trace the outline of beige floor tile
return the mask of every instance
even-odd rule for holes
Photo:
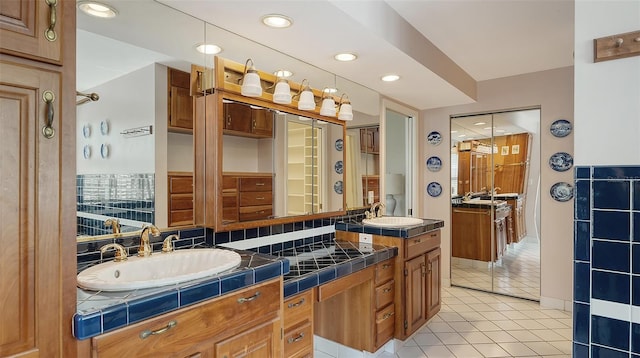
[[[483,358],[483,355],[479,352],[471,345],[448,345],[447,348],[458,358]]]
[[[463,332],[459,334],[468,342],[472,344],[485,343],[493,343],[493,341],[485,334],[481,332]]]
[[[455,331],[448,323],[444,322],[430,322],[426,325],[431,331],[435,333],[442,332],[455,332]]]
[[[481,331],[485,332],[488,331],[497,331],[501,330],[499,326],[498,326],[494,323],[490,321],[475,321],[471,322],[471,324]]]
[[[495,343],[488,343],[486,344],[474,344],[474,348],[480,352],[484,357],[489,358],[505,357],[509,357],[509,354],[499,345]]]
[[[462,322],[449,322],[449,325],[457,332],[465,332],[478,331],[478,329],[470,323],[466,321]]]
[[[443,344],[436,335],[437,334],[431,333],[419,333],[415,335],[414,334],[413,339],[417,345],[421,346],[442,345],[444,345]]]
[[[516,357],[535,356],[536,354],[533,350],[528,347],[523,343],[517,342],[511,343],[499,343],[500,346],[512,356]]]
[[[549,342],[556,341],[562,341],[566,340],[566,338],[558,333],[556,331],[547,329],[542,329],[544,330],[533,330],[529,332],[531,332],[537,336],[543,341]]]
[[[493,341],[497,343],[517,342],[518,340],[508,333],[508,332],[500,330],[502,331],[488,331],[483,333]]]
[[[541,341],[541,338],[537,335],[533,333],[535,331],[523,330],[510,330],[509,333],[521,342],[530,342]]]
[[[422,351],[420,347],[408,347],[406,346],[402,348],[395,354],[400,358],[427,358],[426,354]]]
[[[489,312],[480,312],[480,314],[484,316],[487,319],[493,321],[497,321],[508,320],[510,319],[499,312],[493,311]]]
[[[563,352],[558,349],[554,346],[546,342],[530,342],[524,344],[536,353],[540,355],[551,355],[562,354]]]
[[[435,333],[435,334],[440,341],[446,345],[460,344],[464,344],[466,342],[462,336],[458,333],[442,332],[437,332],[439,333]]]
[[[515,319],[514,322],[515,322],[523,327],[527,327],[526,328],[531,330],[538,329],[544,329],[548,328],[543,325],[536,320],[528,319]]]
[[[572,343],[569,339],[564,341],[558,341],[548,342],[562,352],[564,354],[572,354]]]
[[[442,321],[450,323],[450,322],[465,321],[465,318],[460,315],[459,313],[455,312],[441,312],[437,315],[441,320],[442,318]]]
[[[428,358],[458,358],[445,346],[430,346],[428,347],[424,347],[422,348],[424,352]]]

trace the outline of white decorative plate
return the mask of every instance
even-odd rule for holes
[[[336,181],[334,184],[334,191],[338,194],[343,194],[343,182],[341,181]]]
[[[90,124],[85,124],[83,127],[82,131],[84,139],[85,138],[89,138],[91,135],[91,128]]]
[[[557,152],[550,157],[549,162],[550,167],[555,171],[563,172],[569,170],[573,165],[573,159],[571,155],[565,152]]]
[[[442,135],[439,132],[435,131],[431,131],[427,136],[427,142],[433,145],[437,145],[441,143],[442,139]]]
[[[338,139],[335,141],[335,145],[334,145],[336,150],[341,151],[343,150],[343,141],[342,139]]]
[[[102,135],[106,135],[109,133],[110,127],[108,120],[102,120],[100,124],[100,130]]]
[[[553,185],[550,190],[550,194],[554,200],[561,202],[565,202],[571,200],[573,197],[573,188],[571,184],[564,182],[560,182]]]
[[[433,157],[428,158],[426,162],[427,169],[433,172],[436,172],[440,170],[442,166],[442,162],[440,158],[436,156],[431,156]]]
[[[572,129],[572,124],[568,120],[562,119],[560,119],[555,121],[551,124],[550,129],[551,134],[555,136],[556,137],[565,137],[571,133]]]
[[[103,144],[102,143],[100,152],[102,158],[105,159],[109,157],[109,153],[110,149],[108,144]]]
[[[335,172],[338,174],[343,174],[343,161],[340,160],[336,162],[334,166]]]
[[[430,196],[435,197],[439,196],[442,192],[442,188],[440,184],[436,182],[432,182],[427,185],[427,192]]]
[[[90,145],[85,145],[83,149],[83,156],[85,159],[89,159],[91,156],[91,149]]]

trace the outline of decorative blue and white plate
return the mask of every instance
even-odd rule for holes
[[[334,191],[338,194],[343,194],[343,182],[339,180],[334,183]]]
[[[572,129],[572,124],[568,120],[562,119],[560,119],[553,122],[550,127],[550,131],[553,136],[558,137],[565,137],[571,133]]]
[[[110,126],[108,120],[102,120],[100,124],[100,130],[102,135],[108,135],[110,128]]]
[[[436,182],[432,182],[427,185],[427,193],[432,197],[438,197],[442,192],[442,188],[440,184]]]
[[[551,186],[550,193],[551,197],[555,200],[561,202],[565,202],[571,200],[573,197],[573,188],[571,184],[564,182],[558,182]]]
[[[436,172],[440,170],[442,166],[442,162],[440,158],[436,156],[432,156],[427,159],[426,163],[427,169],[433,172]]]
[[[101,147],[100,153],[102,158],[105,159],[109,157],[109,149],[110,149],[108,144],[102,144]]]
[[[435,131],[431,131],[427,136],[427,142],[433,145],[437,145],[441,143],[442,139],[442,135],[439,132]]]
[[[85,124],[83,127],[82,132],[83,130],[83,137],[85,138],[89,138],[91,135],[91,128],[90,124]]]
[[[341,151],[343,150],[343,139],[337,139],[334,145],[336,150]]]
[[[91,156],[91,146],[89,145],[85,145],[83,149],[83,156],[85,159],[89,159]]]
[[[571,155],[565,152],[557,152],[550,157],[549,162],[550,167],[554,170],[559,172],[563,172],[569,170],[573,165],[573,159]]]
[[[340,160],[336,162],[334,166],[335,172],[338,174],[343,174],[343,161]]]

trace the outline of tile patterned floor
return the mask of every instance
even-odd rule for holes
[[[377,357],[381,358],[457,358],[522,357],[567,358],[571,357],[572,317],[570,312],[541,308],[537,302],[457,287],[443,288],[443,304],[440,312],[407,341],[403,347],[395,354],[385,353]],[[352,352],[341,354],[339,350],[335,355],[320,351],[315,351],[315,358],[348,357],[355,357]]]

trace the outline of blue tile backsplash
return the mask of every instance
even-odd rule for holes
[[[573,357],[640,358],[640,166],[580,166],[575,168],[574,235],[574,304],[573,309],[574,333]]]

